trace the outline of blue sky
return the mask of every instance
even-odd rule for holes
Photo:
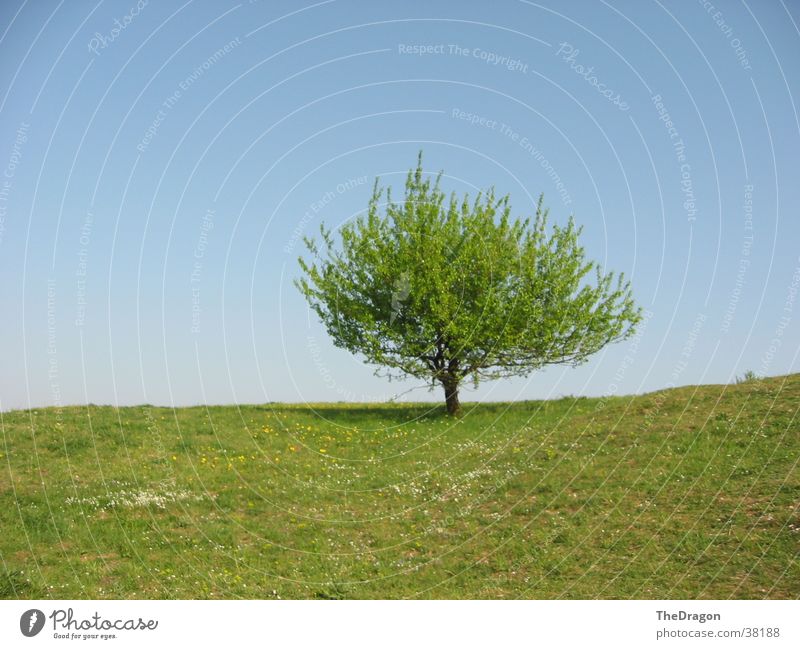
[[[798,371],[800,232],[798,221],[800,8],[796,2],[350,2],[125,2],[4,2],[0,7],[0,255],[3,360],[0,366],[0,409],[75,403],[178,404],[284,401],[384,400],[421,383],[388,383],[358,358],[334,347],[291,283],[298,273],[299,233],[314,233],[321,221],[336,227],[365,209],[375,176],[398,186],[421,148],[429,172],[443,170],[446,189],[472,192],[490,185],[510,195],[517,215],[529,214],[540,191],[557,222],[573,215],[583,226],[586,251],[606,268],[626,272],[648,316],[637,338],[605,349],[580,368],[551,368],[527,378],[486,384],[462,398],[496,400],[641,392],[678,384],[728,382],[748,369],[769,376]],[[440,400],[440,393],[419,389],[402,398]]]

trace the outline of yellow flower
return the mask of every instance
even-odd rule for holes
[[[324,454],[327,453],[327,450],[323,448],[321,448],[320,447],[319,452]]]

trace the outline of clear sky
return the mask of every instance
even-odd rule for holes
[[[796,2],[671,1],[503,2],[457,1],[327,2],[74,2],[6,0],[0,4],[0,342],[0,409],[76,403],[179,404],[284,401],[383,400],[421,384],[378,379],[362,360],[334,347],[294,287],[301,234],[341,224],[365,208],[375,176],[399,187],[421,148],[429,172],[444,170],[444,188],[469,193],[491,185],[510,195],[516,214],[529,214],[540,191],[557,222],[576,215],[589,256],[629,276],[647,317],[637,338],[609,347],[579,369],[555,367],[527,378],[486,384],[461,398],[496,400],[641,392],[681,384],[727,382],[748,370],[772,376],[800,370],[800,306],[795,297],[800,279],[800,124],[797,107],[800,84],[800,5]],[[441,399],[421,388],[402,399]]]

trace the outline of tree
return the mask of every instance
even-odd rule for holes
[[[367,212],[342,225],[336,237],[321,224],[321,244],[305,236],[304,241],[314,260],[298,259],[303,274],[295,283],[322,321],[336,346],[364,356],[368,363],[384,367],[390,378],[396,374],[419,378],[443,386],[448,414],[455,415],[460,411],[459,388],[465,379],[482,380],[529,374],[548,364],[578,365],[607,344],[629,337],[642,316],[622,275],[604,274],[595,262],[587,261],[578,240],[581,230],[571,217],[566,225],[547,227],[548,213],[539,197],[534,218],[512,219],[508,195],[498,198],[492,188],[473,199],[448,196],[440,189],[441,171],[434,181],[424,175],[421,151],[416,169],[408,173],[403,201],[393,202],[390,189],[382,189],[377,178]],[[592,284],[586,278],[594,269],[596,278]]]

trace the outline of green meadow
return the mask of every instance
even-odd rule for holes
[[[0,417],[0,598],[576,598],[795,598],[800,596],[800,423],[800,374],[735,384],[685,387],[640,396],[465,405],[463,418],[448,418],[439,404],[280,404],[188,408],[87,406],[6,412]]]

